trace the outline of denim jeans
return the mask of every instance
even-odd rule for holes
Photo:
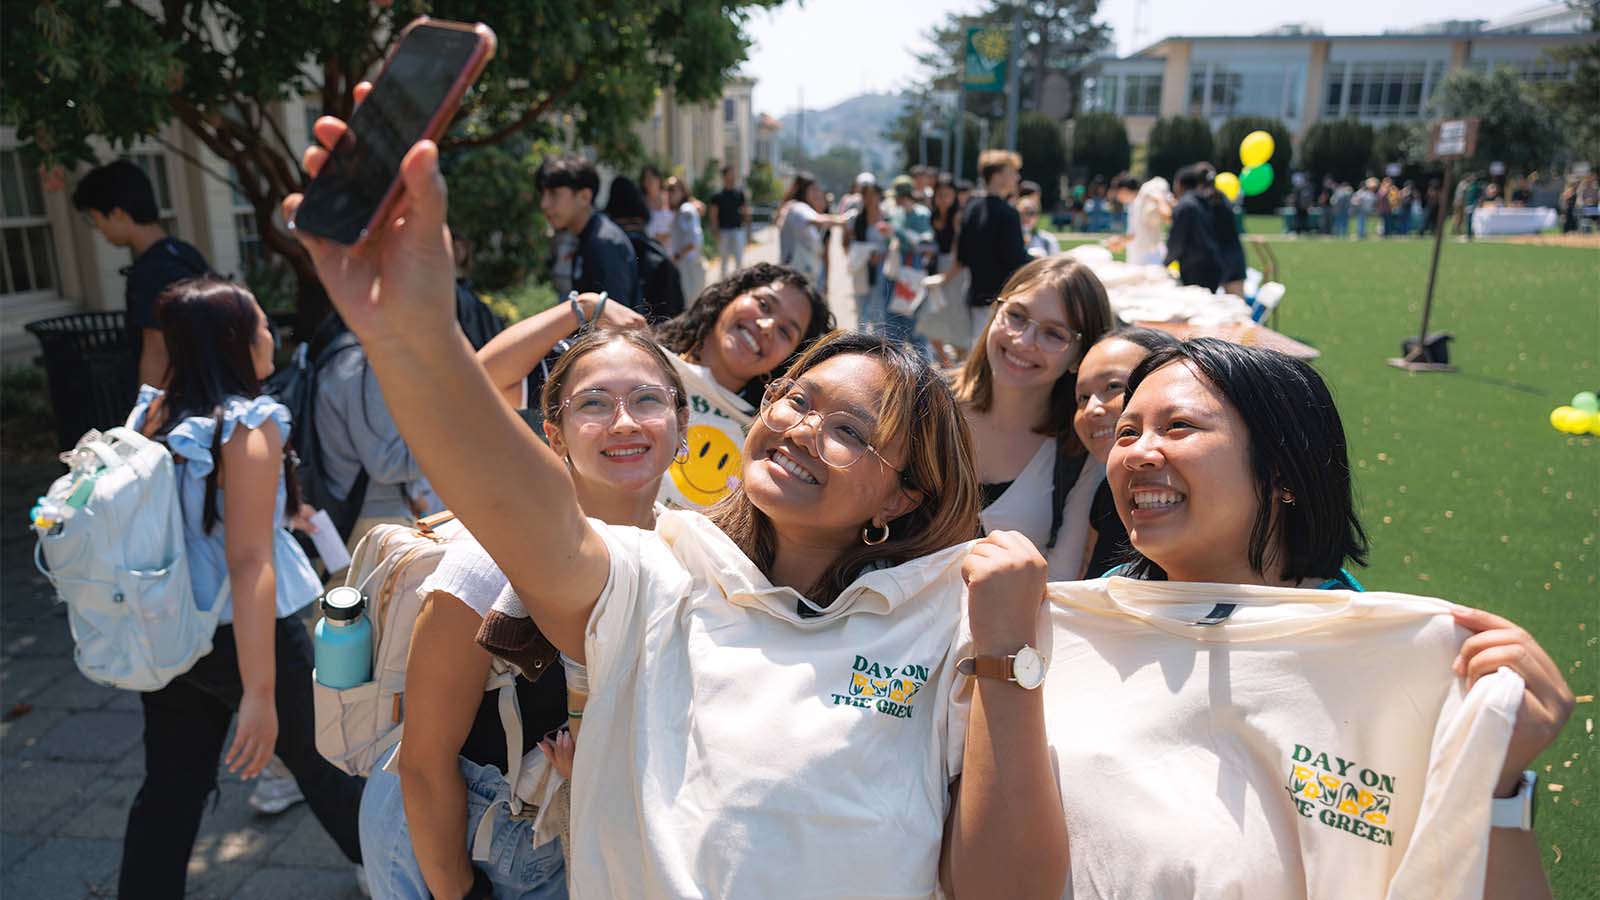
[[[140,694],[144,715],[145,776],[128,815],[118,889],[120,898],[183,898],[188,862],[207,800],[217,789],[217,771],[229,728],[243,695],[233,625],[220,625],[215,633],[212,652],[161,690]],[[361,862],[357,818],[364,779],[339,771],[316,751],[312,685],[313,653],[307,630],[296,615],[276,619],[274,637],[278,731],[275,753],[296,779],[314,815],[350,861]]]
[[[387,900],[432,900],[411,844],[398,774],[381,770],[395,751],[390,751],[373,770],[360,803],[360,838],[372,897]],[[567,880],[559,838],[536,848],[533,844],[533,819],[512,819],[508,806],[499,803],[493,811],[494,822],[489,861],[472,863],[485,871],[493,883],[495,900],[566,900]],[[497,798],[509,794],[509,787],[498,768],[478,765],[462,757],[459,762],[467,791],[466,839],[468,853],[479,821]]]
[[[718,230],[717,243],[717,251],[719,258],[719,280],[728,277],[730,262],[735,271],[743,268],[743,259],[747,241],[746,228],[742,226],[735,228],[722,228]]]

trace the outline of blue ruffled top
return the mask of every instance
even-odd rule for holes
[[[175,462],[187,556],[196,603],[202,608],[210,608],[227,577],[224,520],[226,490],[220,487],[217,493],[218,522],[209,535],[202,529],[206,478],[216,465],[211,450],[217,422],[211,416],[191,416],[172,426],[165,440]],[[287,530],[284,509],[286,491],[280,468],[274,509],[273,554],[276,588],[276,618],[298,612],[321,593],[320,581],[301,547]],[[229,441],[238,427],[257,429],[270,419],[277,424],[280,436],[286,443],[291,431],[290,410],[268,395],[251,398],[234,396],[224,402],[222,443]],[[140,429],[151,403],[162,394],[159,389],[144,385],[126,424],[133,429]],[[231,596],[223,597],[218,621],[226,624],[233,620]]]

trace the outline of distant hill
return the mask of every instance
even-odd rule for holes
[[[903,94],[870,93],[850,98],[826,109],[804,111],[804,144],[808,155],[819,155],[835,145],[845,145],[860,149],[869,168],[884,173],[897,164],[899,151],[894,142],[884,138],[883,133],[900,114],[908,100]],[[798,135],[800,115],[795,112],[781,118],[781,139],[784,145],[794,141]]]

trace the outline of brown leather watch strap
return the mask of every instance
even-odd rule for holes
[[[1013,680],[1013,665],[1011,656],[978,656],[967,658],[961,662],[969,664],[960,667],[962,671],[975,677],[991,678],[1002,680]],[[970,667],[971,672],[965,671]]]

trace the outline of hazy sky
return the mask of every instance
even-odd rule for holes
[[[779,116],[796,108],[803,88],[806,108],[823,108],[863,92],[895,90],[909,85],[920,71],[917,55],[927,47],[922,33],[949,13],[974,11],[984,5],[980,0],[803,0],[790,0],[774,12],[753,15],[750,31],[755,43],[742,72],[757,79],[755,109]],[[1135,17],[1140,0],[1102,0],[1100,18],[1113,27],[1117,52],[1124,55],[1167,36],[1179,34],[1251,34],[1289,22],[1312,22],[1328,33],[1367,33],[1445,19],[1495,19],[1539,4],[1526,0],[1414,0],[1400,5],[1391,0],[1341,0],[1337,3],[1275,0],[1227,0],[1219,4],[1177,0],[1143,0],[1143,26],[1135,39]]]

